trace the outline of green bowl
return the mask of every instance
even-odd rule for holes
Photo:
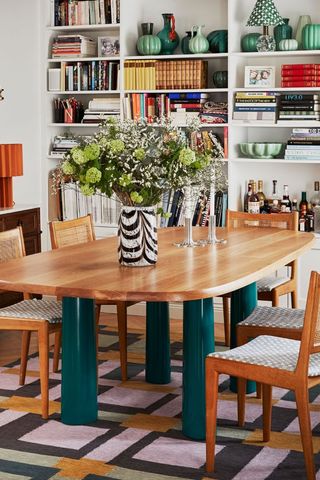
[[[268,143],[254,142],[252,143],[240,143],[239,145],[241,153],[246,157],[268,159],[274,158],[280,154],[283,149],[284,143]]]

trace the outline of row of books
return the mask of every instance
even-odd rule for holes
[[[139,89],[143,90],[176,89],[200,89],[207,88],[208,84],[208,62],[203,60],[172,60],[168,61],[160,60],[126,60],[124,63],[124,85],[126,90],[135,90]]]
[[[52,58],[77,57],[88,57],[96,55],[97,45],[95,41],[89,37],[81,35],[74,35],[59,35],[53,40],[52,49]]]
[[[120,103],[119,99],[115,98],[95,98],[89,101],[88,108],[84,110],[84,114],[83,116],[82,123],[87,124],[98,124],[102,122],[111,117],[120,116]]]
[[[277,118],[277,102],[276,93],[268,91],[262,92],[255,92],[250,91],[250,92],[235,92],[233,118],[234,122],[261,121],[265,123],[275,123]]]
[[[307,94],[295,96],[287,94],[283,94],[279,96],[279,106],[278,110],[279,116],[279,121],[298,120],[306,121],[304,120],[320,120],[319,104],[320,94]]]
[[[54,26],[88,25],[118,23],[120,22],[120,0],[54,0]]]
[[[119,73],[120,66],[118,62],[103,60],[98,61],[82,62],[61,62],[60,73],[60,91],[91,91],[118,90],[120,78]]]
[[[54,156],[58,158],[63,158],[64,154],[71,150],[72,148],[78,146],[80,143],[82,138],[84,141],[86,137],[80,137],[74,138],[71,136],[66,136],[58,135],[53,138],[53,139],[50,150],[50,155]]]
[[[320,158],[320,128],[314,128],[310,129],[306,128],[294,128],[289,139],[285,150],[285,154],[284,158],[290,160],[314,160]]]
[[[313,64],[283,64],[281,67],[281,87],[316,87],[320,86],[320,64],[311,63]]]

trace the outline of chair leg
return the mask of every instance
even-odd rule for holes
[[[21,351],[21,362],[20,367],[19,384],[24,386],[25,382],[26,370],[27,366],[28,356],[30,343],[31,331],[25,330],[23,332],[22,330]]]
[[[225,344],[226,346],[230,346],[230,320],[229,305],[229,301],[228,297],[224,296],[222,297],[223,303],[223,312],[224,328],[225,340]]]
[[[49,327],[48,322],[44,322],[41,326],[38,331],[39,351],[40,382],[41,395],[42,407],[42,418],[47,419],[49,412],[49,395],[48,391],[49,387]]]
[[[261,384],[257,382],[256,385],[256,397],[257,399],[261,399],[262,397],[262,386]]]
[[[263,396],[262,394],[263,402],[263,441],[267,443],[270,439],[271,426],[272,412],[272,387],[271,385],[263,384],[262,386]]]
[[[210,367],[210,359],[206,363],[206,469],[208,473],[214,470],[215,451],[216,435],[217,410],[218,392],[218,385],[219,373]]]
[[[60,328],[55,334],[54,354],[53,357],[53,371],[55,374],[58,370],[59,366],[59,360],[61,348],[62,332],[62,331]]]
[[[297,290],[293,290],[291,293],[291,304],[292,308],[298,308],[298,299]]]
[[[305,386],[295,389],[296,400],[300,427],[300,431],[304,455],[308,480],[315,480],[315,471],[313,455],[313,451],[312,434],[310,418],[308,389]]]
[[[272,293],[272,306],[274,307],[278,307],[279,305],[279,296],[275,288],[274,290],[273,288]]]
[[[119,341],[120,359],[121,373],[121,377],[122,381],[127,381],[127,307],[126,302],[118,302],[117,305],[118,329]]]
[[[237,383],[238,389],[237,399],[238,409],[238,425],[243,428],[245,421],[245,410],[246,390],[246,386],[247,380],[242,378],[238,377]]]

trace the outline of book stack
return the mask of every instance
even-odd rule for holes
[[[60,91],[74,91],[115,90],[119,90],[119,62],[113,62],[105,60],[100,61],[74,62],[61,62],[60,73]]]
[[[320,120],[319,101],[319,94],[305,94],[295,93],[291,94],[287,93],[285,94],[281,94],[279,98],[279,123],[288,121],[292,120],[301,121],[315,121]]]
[[[118,23],[120,22],[120,0],[54,0],[54,16],[55,26],[87,25]]]
[[[168,89],[172,90],[177,89],[200,89],[207,88],[208,66],[208,62],[203,60],[173,60],[169,61],[157,60],[126,60],[124,63],[124,84],[126,90],[155,90]]]
[[[123,101],[124,109],[124,118],[129,119],[147,119],[148,123],[153,123],[156,118],[162,118],[164,117],[169,118],[170,114],[170,101],[168,95],[166,94],[133,93],[126,96]]]
[[[281,87],[316,87],[320,86],[320,64],[283,64],[281,67]]]
[[[88,107],[84,112],[82,123],[87,124],[98,124],[106,120],[111,117],[120,116],[120,103],[119,99],[115,98],[94,98],[89,102]]]
[[[277,98],[275,92],[265,91],[254,92],[236,92],[235,99],[233,117],[234,122],[244,123],[245,122],[255,122],[260,121],[264,123],[275,123],[277,118]]]
[[[200,115],[200,119],[201,123],[206,124],[219,124],[228,122],[228,104],[225,102],[218,102],[207,100],[203,106],[202,111]]]
[[[78,146],[81,143],[80,138],[74,138],[66,136],[55,136],[53,140],[51,148],[50,155],[55,156],[58,158],[63,158],[64,154],[71,150],[74,147]]]
[[[301,161],[312,160],[320,160],[320,128],[294,128],[291,135],[286,147],[285,154],[284,158],[288,160],[297,160]]]
[[[170,117],[174,125],[185,125],[194,118],[198,118],[202,110],[203,106],[208,99],[209,95],[204,93],[171,93],[168,95],[170,103]]]
[[[88,37],[81,35],[59,35],[54,39],[52,47],[52,58],[77,57],[87,57],[94,56],[96,53],[97,46],[95,41]]]

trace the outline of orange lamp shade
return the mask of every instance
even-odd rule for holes
[[[14,204],[13,199],[12,176],[19,176],[23,175],[23,163],[22,144],[0,144],[0,208],[11,208]]]

